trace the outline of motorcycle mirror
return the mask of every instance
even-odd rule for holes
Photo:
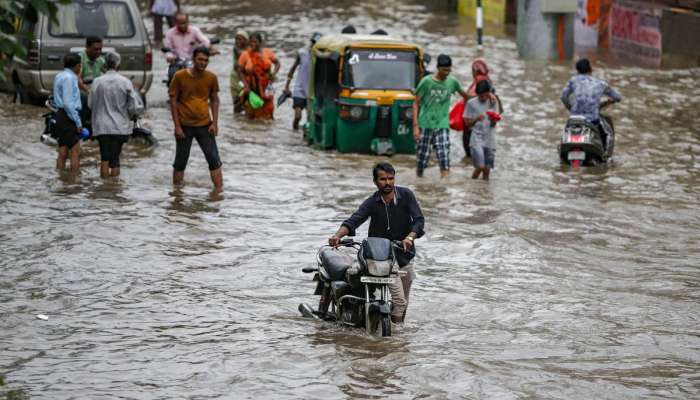
[[[304,267],[303,269],[302,267],[302,272],[306,273],[310,273],[317,272],[318,270],[318,268],[312,267]]]
[[[220,39],[217,37],[211,37],[210,40],[210,44],[213,45],[218,44],[220,43]]]

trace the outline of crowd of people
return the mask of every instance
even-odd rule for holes
[[[89,124],[100,148],[100,177],[119,177],[121,149],[131,131],[130,121],[144,111],[144,105],[132,82],[118,73],[121,63],[120,55],[111,51],[102,55],[102,40],[98,37],[87,37],[85,49],[80,54],[70,53],[64,57],[64,70],[56,76],[53,88],[54,102],[57,108],[55,130],[58,141],[57,169],[64,169],[68,158],[71,171],[79,171],[80,139],[86,136],[85,125]],[[413,134],[416,144],[416,175],[421,178],[429,163],[431,151],[435,152],[442,178],[448,176],[450,169],[450,108],[452,96],[456,93],[463,98],[462,141],[467,159],[471,159],[474,167],[472,178],[488,180],[495,165],[496,131],[503,109],[485,61],[480,59],[472,63],[472,82],[466,91],[452,73],[452,58],[442,53],[437,58],[436,71],[423,77],[416,87],[413,108]],[[191,67],[182,68],[173,75],[168,90],[176,144],[172,178],[175,185],[182,185],[193,139],[197,141],[206,159],[215,192],[223,189],[222,163],[216,141],[219,130],[219,87],[217,75],[208,70],[209,57],[217,52],[199,29],[190,25],[187,17],[175,2],[175,8],[164,3],[173,0],[154,0],[152,7],[154,18],[167,18],[173,25],[163,36],[170,52],[165,57],[170,61],[191,56]],[[353,234],[366,220],[370,220],[369,235],[402,242],[407,257],[401,268],[406,274],[390,287],[394,305],[390,319],[397,324],[404,320],[414,273],[410,261],[415,253],[413,241],[423,235],[424,218],[413,191],[395,185],[395,170],[389,163],[378,163],[373,170],[373,181],[377,188],[327,241],[336,247],[344,236]],[[272,119],[275,105],[270,87],[281,66],[275,53],[264,46],[263,34],[238,30],[235,35],[230,87],[234,114],[244,112],[252,119]],[[618,102],[622,98],[607,83],[592,76],[590,62],[584,58],[576,63],[578,74],[568,81],[560,98],[569,111],[583,116],[593,124],[599,123],[600,99],[609,96],[608,102]],[[293,129],[298,129],[307,102],[311,49],[321,36],[315,33],[307,46],[297,51],[294,63],[288,72],[283,94],[293,99]],[[342,32],[354,32],[354,27],[348,25]]]
[[[143,112],[143,104],[130,81],[118,74],[121,61],[117,53],[102,54],[102,38],[87,37],[85,49],[79,54],[67,54],[64,60],[64,71],[57,76],[54,83],[54,100],[58,108],[56,128],[59,146],[57,168],[64,169],[68,158],[73,172],[79,170],[80,140],[86,124],[92,125],[92,135],[99,141],[101,158],[100,173],[102,177],[119,176],[119,158],[122,146],[128,138],[131,120]],[[496,133],[503,109],[485,61],[478,58],[471,66],[473,80],[466,91],[452,73],[452,58],[442,53],[437,58],[437,69],[422,78],[416,86],[413,107],[413,135],[416,145],[416,176],[422,177],[434,151],[438,162],[441,177],[448,177],[450,169],[450,104],[455,93],[463,98],[460,126],[466,161],[471,159],[474,169],[471,178],[488,180],[495,165]],[[201,30],[191,25],[187,15],[181,11],[177,0],[154,0],[151,5],[156,40],[162,39],[167,51],[166,60],[171,63],[185,59],[191,60],[191,66],[182,68],[173,75],[169,85],[170,106],[176,142],[175,160],[173,164],[173,184],[182,185],[193,139],[197,141],[207,161],[215,191],[222,191],[223,179],[216,137],[219,131],[219,93],[218,77],[207,69],[209,57],[219,52]],[[234,115],[245,113],[250,119],[273,119],[275,106],[272,85],[282,65],[275,53],[264,45],[263,33],[238,30],[235,34],[230,85]],[[578,75],[568,82],[562,94],[562,100],[569,109],[597,123],[599,99],[606,94],[614,103],[621,97],[603,81],[592,77],[588,59],[577,62]],[[307,101],[310,73],[311,49],[322,35],[314,32],[308,45],[297,51],[277,105],[291,96],[294,113],[293,128],[298,130]],[[160,31],[164,16],[172,27],[163,36]],[[356,33],[354,26],[345,26],[342,33]],[[386,31],[378,30],[372,34],[385,35]]]
[[[56,165],[59,170],[65,169],[66,160],[70,159],[70,171],[77,172],[80,167],[80,140],[87,137],[90,133],[98,140],[101,158],[99,174],[103,177],[117,177],[120,173],[120,164],[119,160],[122,147],[131,133],[131,120],[143,112],[144,106],[141,98],[130,80],[117,72],[122,64],[119,54],[112,52],[102,55],[102,39],[98,37],[87,37],[85,50],[78,54],[70,53],[64,57],[64,70],[55,77],[53,85],[53,102],[58,110],[55,117],[54,134],[58,143],[58,153]],[[91,126],[91,132],[87,130],[86,125]]]

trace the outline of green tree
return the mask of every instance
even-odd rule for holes
[[[26,49],[19,43],[19,21],[24,20],[28,20],[32,22],[37,22],[39,16],[43,14],[48,16],[54,23],[58,23],[56,17],[57,9],[56,1],[46,0],[0,0],[0,80],[4,80],[5,76],[2,72],[7,62],[16,56],[21,57],[26,57]],[[57,2],[65,4],[71,3],[71,0],[58,0]]]

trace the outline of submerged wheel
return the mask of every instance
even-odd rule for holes
[[[383,337],[387,337],[391,336],[391,321],[389,317],[390,316],[383,316],[381,320],[382,335]]]

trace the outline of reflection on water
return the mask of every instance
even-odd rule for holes
[[[166,64],[159,56],[145,123],[162,144],[152,152],[125,146],[120,180],[99,179],[97,144],[83,144],[83,170],[79,176],[54,172],[55,151],[39,142],[42,108],[10,105],[0,108],[0,317],[0,375],[5,377],[0,397],[63,398],[436,398],[686,399],[698,397],[696,377],[700,368],[699,221],[700,137],[698,69],[651,70],[604,60],[595,64],[595,74],[609,80],[625,99],[610,110],[618,134],[614,164],[575,171],[560,165],[556,147],[566,116],[557,96],[573,69],[567,64],[519,61],[512,38],[487,35],[483,53],[475,50],[471,22],[449,15],[428,12],[417,2],[314,1],[201,3],[187,6],[196,25],[223,38],[222,55],[212,58],[211,69],[220,76],[222,111],[220,142],[225,184],[224,194],[212,194],[208,168],[198,148],[194,147],[183,188],[171,187],[174,146],[165,86],[159,83]],[[316,250],[372,190],[371,166],[381,158],[320,151],[304,146],[299,132],[292,131],[289,103],[276,113],[275,122],[262,124],[231,116],[227,90],[233,30],[240,27],[265,29],[287,72],[296,48],[306,45],[313,31],[336,32],[349,22],[365,33],[379,28],[425,45],[430,54],[450,53],[455,61],[454,74],[466,85],[472,59],[485,56],[507,111],[498,134],[497,165],[490,182],[472,181],[458,135],[452,140],[452,174],[442,182],[434,164],[422,180],[414,176],[414,157],[401,155],[387,159],[396,166],[398,183],[413,188],[427,217],[427,237],[418,241],[417,274],[407,321],[391,339],[372,338],[359,331],[301,319],[296,308],[300,302],[314,303],[313,282],[299,268],[313,264]]]

